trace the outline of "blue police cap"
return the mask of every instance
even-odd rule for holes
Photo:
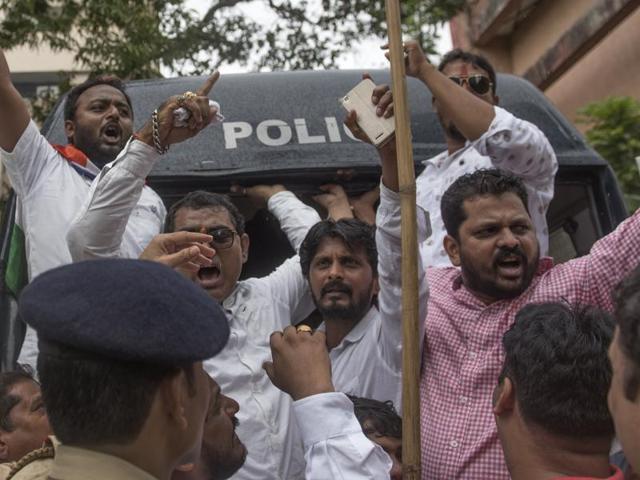
[[[111,259],[87,261],[68,265],[51,270],[37,277],[24,289],[19,302],[19,311],[23,319],[36,330],[41,344],[53,344],[79,351],[124,361],[151,363],[174,366],[196,362],[216,355],[225,345],[229,336],[228,320],[218,302],[207,295],[205,291],[170,268],[155,262],[136,260]]]

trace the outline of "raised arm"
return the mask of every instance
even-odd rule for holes
[[[0,148],[5,151],[12,152],[22,134],[30,121],[30,117],[29,112],[25,103],[21,96],[14,86],[11,80],[9,68],[3,51],[0,48]]]
[[[402,256],[401,241],[401,219],[398,175],[395,137],[378,150],[382,168],[380,192],[380,202],[376,217],[376,245],[378,252],[378,277],[380,289],[378,296],[378,308],[382,317],[381,332],[379,343],[383,356],[389,365],[397,371],[401,371],[402,333],[402,309],[401,260]],[[427,309],[428,291],[425,268],[422,264],[421,256],[418,251],[416,259],[418,263],[418,281],[420,330],[418,334],[421,340],[424,335],[424,321]],[[376,86],[372,101],[378,105],[378,115],[393,115],[392,93],[387,85]],[[417,218],[418,232],[418,244],[424,242],[430,234],[430,225],[427,212],[422,211],[418,206]],[[366,143],[372,143],[358,126],[356,113],[351,111],[344,122],[355,136]]]
[[[489,129],[495,115],[494,107],[449,79],[433,65],[428,61],[418,42],[412,40],[404,43],[404,49],[407,56],[406,63],[406,70],[407,74],[421,80],[428,88],[438,102],[438,107],[446,117],[451,119],[457,128],[465,138],[471,141],[478,139]]]
[[[215,72],[205,83],[195,96],[174,96],[169,98],[157,111],[154,115],[132,139],[112,164],[105,167],[92,185],[90,195],[74,221],[67,235],[67,242],[74,261],[101,258],[130,256],[130,252],[123,252],[121,248],[123,236],[132,211],[139,200],[147,177],[156,161],[168,146],[181,142],[197,134],[213,121],[218,110],[209,106],[208,94],[219,77],[219,73]],[[174,111],[181,107],[187,109],[191,114],[188,126],[174,126]],[[164,212],[158,217],[157,234],[161,232]],[[140,250],[146,246],[140,244]]]
[[[258,207],[267,206],[268,210],[278,219],[281,228],[287,237],[293,249],[297,252],[309,229],[320,220],[318,213],[311,207],[299,200],[294,193],[289,191],[282,185],[256,185],[248,187],[233,185],[231,189],[232,193],[239,193],[248,197]]]
[[[592,305],[611,312],[613,308],[612,292],[619,282],[640,264],[640,208],[634,214],[619,225],[615,230],[596,242],[587,255],[581,257],[556,266],[549,271],[543,279],[554,298],[566,298],[570,301],[584,305]]]
[[[557,161],[552,148],[546,137],[539,128],[529,122],[517,118],[505,110],[495,106],[452,81],[429,62],[416,41],[407,41],[404,48],[407,55],[407,74],[416,77],[427,86],[438,103],[438,109],[444,117],[449,118],[466,139],[474,143],[476,149],[483,155],[489,156],[496,167],[508,170],[519,176],[535,189],[547,192],[552,198],[554,177],[557,170]],[[490,90],[486,95],[493,95]]]
[[[288,259],[275,269],[272,273],[265,277],[249,280],[262,288],[273,302],[279,302],[289,315],[277,319],[283,327],[290,324],[294,324],[306,318],[314,309],[307,281],[302,274],[299,257],[297,255]],[[296,252],[299,248],[311,227],[321,220],[316,210],[298,199],[292,192],[285,190],[282,185],[277,186],[256,186],[246,188],[246,195],[250,196],[255,195],[255,189],[263,189],[262,201],[266,201],[269,209],[279,221],[282,229]],[[233,189],[237,191],[244,187],[237,187]]]

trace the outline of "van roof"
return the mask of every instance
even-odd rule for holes
[[[202,176],[210,177],[257,176],[268,177],[276,173],[301,173],[341,167],[366,169],[377,167],[378,160],[371,147],[349,138],[343,125],[345,112],[337,100],[359,82],[363,71],[357,70],[336,71],[302,71],[236,74],[222,75],[209,96],[220,103],[225,123],[208,128],[195,138],[174,147],[155,165],[151,177]],[[606,165],[605,161],[585,143],[581,135],[532,84],[514,75],[499,74],[497,82],[497,92],[502,106],[515,115],[536,124],[548,137],[561,165]],[[418,80],[408,78],[408,97],[410,105],[415,165],[445,150],[445,143],[436,115],[432,110],[430,93]],[[154,109],[170,96],[198,89],[206,77],[181,77],[128,82],[127,88],[133,102],[136,129],[140,128]],[[64,144],[63,123],[62,99],[42,130],[52,142]],[[377,83],[390,82],[388,69],[370,72]]]

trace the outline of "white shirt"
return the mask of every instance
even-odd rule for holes
[[[230,335],[227,345],[217,356],[204,362],[205,369],[217,382],[224,393],[239,402],[240,410],[236,416],[241,424],[236,428],[239,438],[247,445],[248,454],[245,464],[232,479],[304,479],[304,455],[302,444],[292,411],[292,399],[273,385],[262,368],[263,362],[272,360],[269,339],[271,333],[304,319],[314,308],[307,281],[302,275],[299,258],[295,256],[287,260],[268,276],[261,278],[252,278],[239,282],[232,294],[222,303],[229,317]],[[309,228],[320,220],[317,212],[300,201],[290,192],[280,192],[270,198],[268,208],[280,221],[281,227],[297,252]]]
[[[18,197],[18,202],[15,222],[24,231],[29,280],[54,267],[72,262],[65,236],[74,218],[89,194],[91,181],[77,172],[48,142],[40,133],[34,123],[30,121],[12,152],[0,151],[1,156],[13,187]],[[135,208],[137,215],[127,227],[123,248],[131,257],[137,257],[151,238],[161,231],[165,213],[165,208],[159,196],[149,188],[145,188]],[[37,337],[34,330],[27,326],[27,332],[18,362],[30,364],[35,368],[37,355]],[[97,174],[101,171],[90,162],[85,169],[91,174]]]
[[[441,215],[440,205],[443,194],[456,179],[465,174],[484,168],[500,168],[515,174],[523,180],[528,194],[529,212],[536,229],[541,257],[548,253],[548,230],[545,215],[554,193],[554,179],[558,166],[555,154],[545,135],[533,124],[517,118],[502,108],[495,107],[495,116],[488,130],[479,138],[450,155],[446,151],[424,162],[425,168],[416,181],[418,205],[429,213],[433,230],[432,236],[419,246],[424,264],[435,267],[452,266],[443,246],[443,242],[446,232]]]
[[[329,352],[332,366],[332,379],[336,390],[352,395],[384,401],[391,400],[399,413],[402,408],[402,344],[401,265],[400,206],[399,194],[390,190],[381,183],[380,190],[380,204],[377,211],[376,226],[376,245],[378,253],[378,278],[380,289],[378,296],[378,308],[372,307],[362,320],[352,329],[338,345]],[[419,319],[425,319],[428,293],[425,271],[422,261],[418,257]],[[424,241],[429,234],[428,220],[423,212],[418,212],[418,243]],[[421,321],[420,344],[424,333],[423,322]]]
[[[354,412],[353,404],[343,393],[331,392],[307,397],[293,403],[295,416],[304,444],[307,480],[388,480],[392,466],[391,460],[381,447],[370,441],[364,434]]]

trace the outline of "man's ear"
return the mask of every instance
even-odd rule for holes
[[[372,294],[375,295],[377,295],[378,294],[380,290],[378,277],[377,275],[373,277]]]
[[[64,125],[65,134],[66,138],[70,141],[73,139],[75,132],[75,125],[74,121],[70,120],[65,120]]]
[[[508,377],[505,377],[499,384],[494,391],[493,400],[493,413],[497,416],[514,410],[515,406],[515,389],[513,383]]]
[[[457,266],[461,266],[460,255],[460,247],[458,241],[450,235],[446,235],[443,241],[443,246],[448,255],[452,265]]]
[[[250,242],[249,236],[245,233],[243,233],[240,237],[241,246],[242,252],[242,260],[245,264],[248,259],[249,248]]]
[[[9,455],[9,449],[6,436],[6,432],[2,431],[0,431],[0,463],[3,463],[8,461]]]
[[[498,96],[494,94],[493,97],[494,106],[495,105],[499,105],[499,96]]]
[[[181,430],[186,430],[189,425],[186,409],[187,405],[188,388],[186,388],[187,383],[185,377],[185,373],[182,369],[179,374],[167,378],[162,381],[159,389],[165,414],[172,419]]]

